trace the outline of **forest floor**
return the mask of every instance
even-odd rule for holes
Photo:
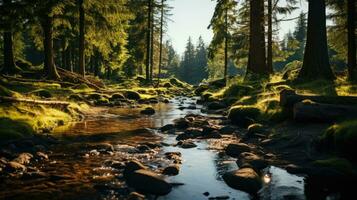
[[[119,84],[112,82],[105,82],[89,77],[94,86],[83,83],[36,81],[27,78],[9,77],[0,77],[0,135],[1,141],[0,158],[1,180],[8,180],[1,187],[11,187],[10,193],[0,193],[0,197],[11,197],[28,192],[30,196],[35,195],[37,186],[32,186],[27,182],[12,181],[10,177],[29,180],[46,178],[44,189],[48,189],[52,183],[63,180],[63,188],[58,189],[74,194],[72,190],[86,191],[86,197],[95,196],[98,190],[111,190],[113,185],[107,186],[114,176],[105,176],[112,173],[105,170],[108,165],[114,169],[127,169],[126,162],[133,159],[141,162],[156,173],[164,173],[166,165],[171,171],[184,162],[194,163],[194,159],[182,161],[181,152],[161,151],[166,148],[174,148],[189,149],[199,147],[217,151],[219,155],[224,155],[220,162],[224,163],[234,158],[240,168],[253,168],[259,175],[266,166],[278,166],[294,174],[307,174],[309,184],[314,186],[304,188],[306,192],[315,191],[309,197],[318,198],[325,197],[336,192],[343,196],[352,193],[351,186],[355,187],[356,161],[341,146],[354,147],[356,122],[341,122],[335,125],[327,123],[297,123],[280,106],[280,92],[289,88],[295,90],[300,94],[326,95],[331,96],[342,95],[357,96],[357,86],[338,79],[333,84],[322,81],[317,81],[307,84],[292,83],[275,77],[271,80],[247,83],[236,79],[230,81],[226,87],[220,80],[197,87],[193,87],[176,79],[163,79],[157,86],[147,85],[142,77],[131,80],[123,81]],[[120,195],[133,195],[120,181],[114,186],[120,188]],[[99,170],[102,175],[98,175],[104,186],[95,181],[95,187],[87,183],[93,182],[93,172]],[[330,140],[328,132],[335,134],[330,151],[326,151],[324,140]],[[18,191],[20,184],[28,185],[28,190]],[[153,188],[149,193],[161,193],[163,189]],[[159,129],[159,136],[147,129]],[[124,131],[127,138],[123,138],[116,133]],[[123,156],[122,150],[136,153]],[[203,146],[202,140],[208,142],[208,147]],[[53,191],[47,191],[45,195],[51,196]],[[132,183],[134,189],[142,186]],[[52,166],[57,159],[59,166]],[[190,99],[194,96],[200,96],[200,99]],[[61,141],[55,136],[60,133]],[[171,196],[176,199],[174,191]],[[169,138],[163,141],[160,137]],[[139,117],[140,115],[153,117]],[[84,159],[83,163],[77,166]]]

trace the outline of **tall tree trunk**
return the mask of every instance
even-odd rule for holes
[[[152,0],[146,0],[148,1],[148,5],[147,28],[146,49],[146,79],[149,83],[150,79],[150,69],[151,47],[151,18],[152,4]]]
[[[4,44],[3,45],[4,65],[3,72],[8,74],[12,74],[16,72],[16,67],[14,59],[13,46],[13,39],[11,22],[6,22],[5,25],[5,29],[3,35]],[[8,6],[11,4],[11,0],[4,0],[4,6]]]
[[[268,0],[268,32],[268,37],[267,60],[267,66],[270,73],[273,73],[273,49],[272,44],[273,46],[272,36],[273,32],[272,23],[272,0]]]
[[[162,56],[163,50],[163,33],[164,17],[164,0],[162,0],[161,3],[161,11],[160,28],[160,45],[159,49],[160,47],[159,54],[159,64],[158,68],[159,66],[158,79],[158,85],[160,81],[160,80],[162,64],[162,60],[163,54]]]
[[[347,21],[348,25],[348,70],[349,80],[352,81],[357,81],[357,77],[356,58],[356,37],[355,33],[356,27],[355,28],[356,20],[356,1],[354,0],[348,0],[348,17]]]
[[[64,39],[62,39],[61,42],[61,66],[63,69],[67,69],[68,65],[67,67],[67,56],[66,47],[66,43]]]
[[[328,54],[327,40],[326,27],[326,9],[325,0],[309,0],[308,23],[307,34],[307,38],[304,57],[303,65],[298,77],[302,79],[312,80],[318,78],[329,80],[335,79],[330,65]]]
[[[74,46],[70,45],[67,47],[68,57],[67,55],[68,59],[68,67],[67,69],[72,72],[73,72],[73,64],[74,66],[73,57],[73,47]]]
[[[251,74],[267,75],[270,73],[266,65],[266,56],[264,26],[264,0],[250,0],[250,20],[249,51],[247,71],[247,75]]]
[[[154,42],[154,3],[152,3],[151,10],[152,8],[151,13],[151,36],[150,41],[151,45],[150,60],[150,81],[154,80],[153,79],[154,62],[154,51],[155,47]]]
[[[224,76],[225,84],[227,83],[228,67],[228,33],[229,35],[228,30],[229,32],[228,27],[228,8],[225,8],[225,39],[224,56]]]
[[[48,78],[53,79],[59,79],[60,77],[58,73],[54,62],[53,41],[53,29],[52,31],[53,25],[53,17],[49,16],[50,15],[45,15],[42,24],[42,26],[44,34],[43,47],[44,45],[44,55],[45,53],[44,60],[44,71]]]
[[[84,5],[84,0],[78,0],[79,6],[79,74],[83,76],[84,78],[85,74],[85,56],[84,52],[85,32],[85,16]]]

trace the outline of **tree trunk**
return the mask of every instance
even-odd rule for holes
[[[267,66],[270,73],[273,73],[273,49],[272,45],[273,45],[272,37],[273,32],[272,27],[272,0],[268,0],[268,32],[268,37],[267,60]]]
[[[67,63],[68,62],[67,59],[66,44],[65,40],[63,38],[61,41],[61,68],[66,69],[68,68]]]
[[[155,49],[154,40],[154,5],[152,4],[154,4],[152,1],[151,12],[151,36],[150,40],[151,45],[150,60],[150,81],[154,80],[153,79],[154,62],[154,47]]]
[[[226,85],[227,83],[228,67],[228,33],[229,35],[228,30],[229,32],[228,27],[229,29],[228,24],[228,8],[226,8],[225,11],[225,39],[224,56],[224,78]]]
[[[14,59],[13,46],[13,42],[12,29],[11,22],[7,22],[4,27],[5,29],[3,35],[4,44],[3,45],[4,61],[4,65],[3,72],[8,74],[12,74],[16,72],[16,67]],[[11,4],[11,0],[4,0],[4,6]]]
[[[85,56],[84,52],[85,32],[85,16],[84,5],[83,7],[84,0],[79,0],[79,74],[83,76],[84,78],[85,74]]]
[[[146,47],[146,79],[149,83],[150,79],[150,65],[151,45],[151,18],[152,4],[152,0],[147,0],[148,2],[148,7],[147,26],[147,30]]]
[[[247,71],[247,75],[252,74],[264,75],[268,75],[269,71],[266,65],[266,56],[264,26],[264,0],[250,0],[250,19],[249,52]]]
[[[347,19],[348,27],[348,70],[349,80],[352,81],[357,81],[357,77],[356,60],[356,38],[355,34],[356,12],[356,5],[355,0],[348,0],[348,21]]]
[[[49,16],[50,15],[45,15],[42,24],[42,26],[44,34],[43,47],[44,45],[44,55],[45,53],[44,60],[44,73],[51,79],[59,79],[60,77],[58,73],[54,62],[53,43],[53,29],[52,31],[53,25],[53,17]]]
[[[333,80],[334,76],[330,64],[328,54],[327,40],[326,27],[326,9],[325,0],[309,0],[308,23],[307,34],[307,38],[304,58],[303,65],[298,77],[302,79],[313,80],[320,78],[328,80]]]
[[[164,17],[164,0],[162,0],[161,3],[161,12],[160,29],[160,45],[159,49],[160,47],[159,54],[159,64],[158,68],[159,66],[158,79],[158,85],[160,82],[161,71],[162,65],[162,59],[163,55],[162,57],[163,47],[163,33]]]

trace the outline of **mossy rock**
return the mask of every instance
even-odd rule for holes
[[[175,78],[172,78],[169,80],[171,84],[177,86],[178,87],[182,87],[180,88],[184,87],[184,86],[183,82],[182,82]]]
[[[32,136],[34,132],[30,125],[26,123],[21,121],[17,121],[7,118],[0,118],[0,141],[10,140],[14,139],[18,139]]]
[[[328,128],[325,132],[320,139],[319,144],[323,149],[330,151],[332,150],[341,155],[354,160],[357,160],[357,158],[354,152],[357,145],[357,120],[353,120],[355,121],[349,121],[334,125]]]
[[[262,134],[266,132],[266,130],[263,125],[258,123],[254,123],[254,124],[249,125],[247,130],[248,130],[247,134],[250,135],[258,134]]]
[[[154,115],[155,113],[155,109],[151,107],[147,107],[140,112],[140,113],[144,115]]]
[[[119,93],[116,93],[112,95],[110,99],[110,100],[114,101],[112,100],[121,100],[125,99],[125,96],[123,94]]]
[[[103,97],[97,100],[95,100],[95,104],[98,105],[108,105],[109,104],[109,100],[106,98]]]
[[[41,90],[37,90],[33,92],[32,93],[39,97],[46,98],[51,98],[52,96],[51,92],[47,91],[49,90],[42,89]]]
[[[230,108],[229,112],[228,117],[232,122],[233,123],[239,126],[247,128],[245,127],[247,127],[256,121],[258,117],[259,117],[261,113],[259,109],[257,107],[253,106],[247,106],[237,105],[239,106],[234,106]]]
[[[172,88],[173,86],[171,83],[167,82],[163,84],[163,87],[168,88]]]
[[[32,69],[33,67],[32,63],[23,59],[18,59],[16,62],[16,67],[17,65],[20,69],[28,71]]]
[[[89,100],[99,100],[104,96],[102,94],[96,93],[92,93],[88,95],[87,98]]]
[[[345,175],[357,175],[356,169],[351,163],[351,162],[346,159],[342,158],[335,157],[331,158],[323,160],[317,160],[313,162],[313,165],[316,167],[325,168],[341,173]]]
[[[82,90],[91,89],[87,84],[81,83],[83,84],[80,84],[76,86],[73,87],[73,89],[77,89]]]
[[[215,80],[211,82],[209,82],[209,86],[211,87],[218,88],[222,88],[226,86],[226,80],[224,79],[217,79],[219,80]]]
[[[254,89],[252,86],[248,85],[232,84],[234,85],[229,86],[224,92],[223,97],[227,98],[230,97],[240,97],[245,96],[251,93]]]
[[[209,86],[207,85],[203,85],[203,84],[199,86],[195,89],[194,93],[197,95],[203,95],[201,94],[209,89]]]
[[[124,95],[127,99],[133,100],[137,100],[141,99],[141,97],[139,93],[134,91],[126,91],[125,90]]]
[[[74,101],[83,101],[84,99],[81,95],[77,94],[73,94],[69,96],[68,99]]]

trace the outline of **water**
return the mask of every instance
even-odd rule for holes
[[[232,199],[251,199],[247,193],[228,187],[221,178],[222,174],[230,170],[238,169],[234,159],[219,154],[219,149],[213,140],[207,140],[197,141],[198,148],[186,149],[171,146],[153,150],[143,153],[136,153],[135,145],[147,142],[156,142],[160,141],[170,144],[176,143],[175,136],[163,135],[154,129],[170,123],[175,119],[183,117],[190,113],[195,114],[201,114],[199,105],[196,110],[179,110],[180,105],[186,107],[194,103],[195,99],[181,98],[173,99],[171,103],[153,105],[157,113],[149,118],[140,114],[140,109],[132,108],[97,108],[91,112],[94,114],[83,122],[73,124],[68,130],[56,129],[56,135],[64,141],[64,145],[59,145],[52,148],[51,161],[45,164],[39,164],[38,169],[52,175],[59,175],[67,177],[59,180],[43,180],[27,181],[21,180],[15,181],[9,180],[4,184],[8,191],[0,193],[0,198],[12,194],[26,198],[33,197],[37,198],[80,199],[121,199],[123,194],[127,193],[124,181],[121,177],[121,172],[108,166],[114,161],[123,161],[133,159],[137,159],[149,166],[153,170],[159,170],[160,166],[168,163],[163,154],[165,152],[181,152],[183,161],[179,175],[172,177],[168,177],[168,181],[178,183],[184,183],[184,185],[175,187],[171,193],[158,199],[172,200],[207,199],[202,193],[209,192],[209,197],[217,197],[228,196]],[[260,193],[261,199],[279,200],[288,197],[295,199],[304,199],[304,184],[303,177],[294,176],[279,168],[270,167],[263,173],[263,178],[266,183]],[[107,143],[113,144],[115,149],[114,153],[102,153],[98,144]]]

